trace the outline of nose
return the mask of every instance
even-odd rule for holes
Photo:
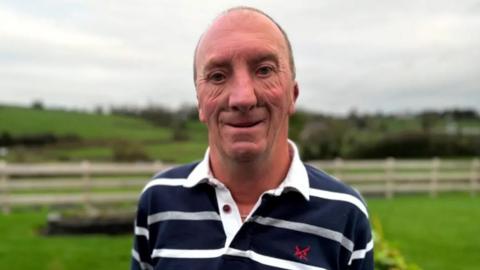
[[[257,98],[254,86],[252,79],[249,74],[245,73],[236,74],[234,79],[233,84],[230,90],[229,99],[229,105],[230,109],[234,111],[247,112],[253,109],[257,104]]]

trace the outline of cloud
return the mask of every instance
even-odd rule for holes
[[[303,1],[301,5],[287,1],[276,1],[274,6],[270,1],[75,1],[29,1],[24,2],[12,1],[0,4],[0,101],[30,104],[32,99],[42,99],[46,104],[92,108],[97,105],[142,104],[156,103],[174,107],[187,103],[195,103],[192,70],[193,51],[199,36],[217,14],[228,7],[245,4],[265,10],[285,28],[293,45],[301,91],[297,106],[326,112],[345,113],[354,108],[360,111],[397,111],[466,106],[480,109],[475,100],[480,100],[478,72],[480,65],[480,14],[479,1],[372,1]]]

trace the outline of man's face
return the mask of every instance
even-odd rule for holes
[[[286,143],[288,132],[288,118],[294,111],[294,105],[298,92],[297,85],[292,76],[287,45],[283,36],[280,31],[272,22],[262,15],[248,11],[233,11],[216,20],[203,37],[198,47],[196,57],[196,68],[197,72],[196,83],[199,114],[200,120],[207,125],[209,134],[209,144],[212,150],[224,158],[228,158],[239,161],[250,161],[267,156],[278,143]]]

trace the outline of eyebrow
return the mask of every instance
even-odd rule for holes
[[[202,73],[205,73],[205,71],[209,72],[208,71],[214,68],[220,68],[229,67],[230,65],[230,57],[221,57],[215,58],[215,57],[211,59],[210,59],[205,66],[202,71]]]
[[[261,54],[256,57],[252,59],[249,59],[248,63],[250,66],[254,66],[258,65],[258,64],[266,61],[270,61],[274,62],[277,67],[279,64],[279,59],[277,55],[269,52],[270,53],[267,53]]]
[[[229,57],[213,57],[209,60],[208,61],[204,68],[202,73],[208,72],[210,70],[216,68],[228,68],[231,66],[231,62],[232,56],[227,56]],[[266,53],[261,53],[256,55],[250,59],[247,60],[247,64],[250,66],[255,66],[259,64],[260,63],[267,61],[272,61],[277,67],[279,64],[279,59],[277,55],[274,53],[268,52]]]

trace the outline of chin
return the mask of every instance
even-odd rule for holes
[[[259,143],[251,142],[238,142],[231,145],[230,150],[230,156],[235,160],[242,162],[247,162],[254,161],[261,157],[265,154],[266,150],[266,148],[263,144]]]

